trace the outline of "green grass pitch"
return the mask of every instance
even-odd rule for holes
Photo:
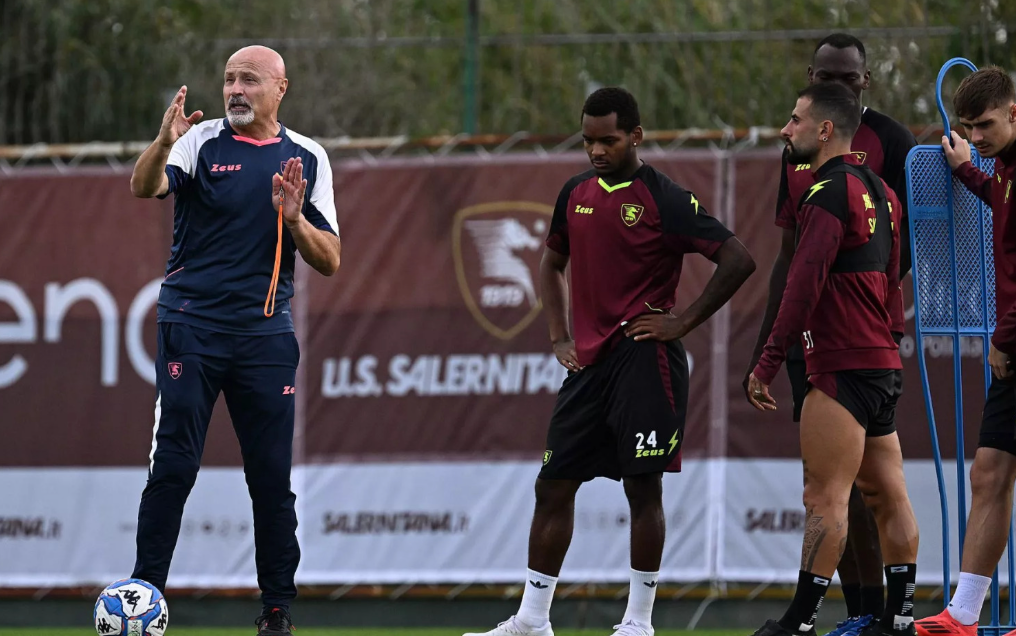
[[[374,628],[352,629],[302,628],[298,626],[294,636],[460,636],[465,629],[446,628],[442,629],[427,628],[415,629],[384,629]],[[0,636],[93,636],[95,631],[85,628],[0,628]],[[254,628],[234,627],[216,629],[183,627],[176,629],[171,625],[165,636],[255,636]],[[656,636],[734,636],[747,636],[749,630],[697,630],[693,632],[682,630],[656,630]],[[609,636],[612,631],[603,629],[593,630],[563,630],[554,630],[557,636],[591,636],[596,635]]]

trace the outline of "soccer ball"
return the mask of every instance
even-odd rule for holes
[[[124,579],[111,584],[99,595],[94,610],[94,620],[97,633],[101,636],[164,636],[168,622],[168,608],[162,593],[152,585],[140,579]]]

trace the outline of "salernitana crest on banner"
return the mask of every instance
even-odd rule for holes
[[[496,337],[507,341],[525,329],[539,314],[543,306],[539,296],[539,264],[553,209],[550,205],[528,201],[505,201],[480,204],[459,210],[454,217],[452,246],[458,283],[466,305],[480,326]]]

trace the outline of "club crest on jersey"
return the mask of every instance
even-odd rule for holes
[[[176,362],[168,362],[168,371],[171,378],[175,380],[179,378],[182,374],[183,367],[182,363]]]
[[[867,154],[865,151],[851,151],[851,153],[859,164],[864,164]]]
[[[452,232],[452,249],[458,284],[466,305],[476,322],[491,335],[504,340],[512,339],[532,323],[543,308],[537,289],[539,263],[553,208],[543,203],[524,201],[503,201],[480,204],[459,210],[454,217]]]
[[[553,451],[551,450],[545,450],[543,461],[543,465],[547,465],[549,462],[551,458]]]
[[[621,207],[621,217],[626,226],[632,227],[640,220],[644,210],[643,206],[632,204],[623,204]]]

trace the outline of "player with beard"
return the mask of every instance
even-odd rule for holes
[[[141,496],[137,534],[137,558],[133,575],[164,590],[180,527],[184,504],[196,480],[211,413],[219,393],[223,393],[241,449],[246,480],[253,505],[255,561],[264,610],[256,620],[259,636],[291,636],[290,603],[297,595],[294,578],[300,556],[296,533],[295,497],[290,482],[294,428],[296,371],[300,355],[290,311],[296,251],[320,274],[333,275],[340,263],[340,247],[330,164],[321,145],[284,127],[277,119],[279,106],[288,88],[283,59],[272,49],[253,45],[234,52],[225,65],[223,91],[226,118],[200,122],[201,110],[185,116],[186,87],[182,87],[165,114],[158,137],[136,162],[130,188],[137,197],[175,197],[173,244],[158,302],[155,421],[147,484]]]
[[[988,67],[967,76],[958,87],[953,99],[954,109],[970,143],[952,131],[952,139],[943,137],[942,144],[947,160],[955,175],[974,193],[992,208],[996,299],[996,328],[991,339],[988,359],[993,375],[984,406],[978,446],[970,472],[972,499],[968,517],[958,586],[947,608],[938,615],[917,621],[917,631],[920,636],[976,636],[979,616],[992,575],[1006,547],[1016,478],[1016,379],[1011,368],[1011,359],[1016,353],[1016,261],[1012,256],[1016,248],[1016,226],[1012,225],[1016,193],[1012,190],[1016,175],[1016,88],[1010,75],[998,67]],[[983,157],[995,159],[994,177],[986,176],[971,163],[970,142]],[[1015,630],[1005,636],[1016,636]]]
[[[847,546],[837,567],[848,616],[828,636],[853,636],[881,616],[884,610],[883,563],[877,527],[872,512],[865,507],[860,491],[855,486],[851,491]],[[908,152],[917,144],[913,134],[901,124],[869,107],[862,107],[860,125],[844,161],[865,165],[886,182],[902,204],[900,280],[910,271],[909,225],[907,221],[905,164]],[[782,229],[781,248],[772,268],[768,301],[754,350],[743,379],[747,388],[748,375],[758,362],[769,336],[786,286],[787,274],[794,253],[799,223],[797,216],[800,200],[814,183],[813,172],[805,165],[794,165],[788,162],[786,150],[783,156],[775,224]],[[836,82],[848,87],[860,99],[870,83],[870,73],[866,61],[866,51],[862,42],[849,34],[834,33],[817,42],[807,76],[809,84]],[[786,366],[793,397],[793,421],[799,422],[807,381],[803,349],[796,343],[788,352]],[[893,331],[897,344],[902,339],[905,323],[902,306],[895,309]],[[901,370],[895,376],[897,394],[902,392],[903,375]]]
[[[808,381],[800,422],[806,522],[798,584],[792,603],[780,621],[768,621],[755,635],[813,634],[818,611],[846,545],[849,494],[855,481],[878,525],[888,584],[886,607],[880,619],[861,630],[862,636],[903,636],[914,633],[912,613],[919,532],[906,490],[899,439],[895,429],[896,373],[902,366],[893,333],[893,314],[903,309],[899,277],[901,204],[891,189],[868,168],[846,162],[862,115],[857,95],[840,83],[815,83],[801,92],[790,121],[782,131],[791,165],[808,165],[816,180],[798,204],[799,236],[779,311],[761,358],[749,378],[749,399],[762,412],[776,409],[768,389],[793,343],[803,343]]]
[[[582,483],[600,476],[622,481],[631,511],[631,578],[627,609],[614,634],[618,636],[652,636],[651,617],[665,537],[661,473],[679,471],[688,391],[687,359],[680,339],[722,307],[754,270],[754,263],[742,244],[717,220],[709,215],[697,197],[639,158],[638,149],[643,137],[637,102],[631,94],[621,88],[603,88],[591,94],[583,106],[581,121],[584,144],[593,168],[567,181],[557,200],[540,268],[542,295],[554,353],[568,371],[550,422],[543,467],[536,481],[536,506],[530,530],[528,571],[520,611],[484,636],[553,636],[549,613],[558,576],[572,536],[575,495]],[[672,312],[685,253],[700,253],[718,265],[700,297],[678,313]],[[570,296],[575,334],[569,329],[565,268],[571,266]]]

